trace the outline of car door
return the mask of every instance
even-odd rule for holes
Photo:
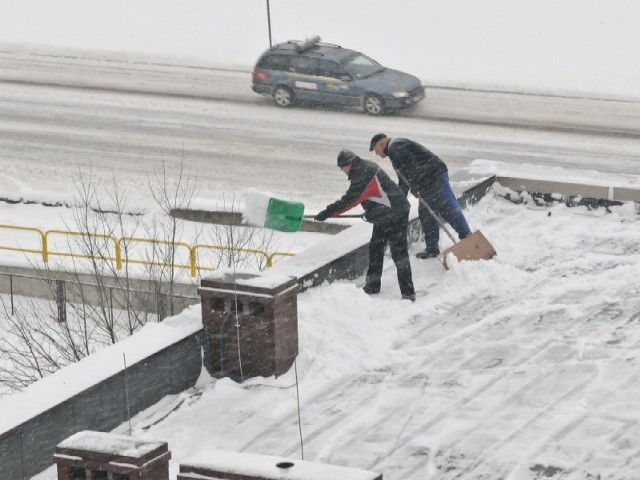
[[[359,105],[359,96],[357,91],[353,87],[352,82],[353,78],[343,66],[330,60],[324,59],[318,59],[317,64],[318,88],[324,102],[339,105]]]
[[[301,100],[322,101],[320,93],[320,81],[317,75],[317,59],[304,56],[291,56],[289,64],[289,70],[288,75],[291,79],[293,84],[294,96]]]

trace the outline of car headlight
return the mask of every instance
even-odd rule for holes
[[[409,93],[405,91],[399,91],[397,92],[393,92],[392,95],[393,97],[398,98],[404,98],[409,97]]]

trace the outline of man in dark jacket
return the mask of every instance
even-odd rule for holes
[[[418,143],[404,138],[391,138],[381,132],[373,136],[370,143],[370,150],[381,158],[389,157],[399,179],[399,185],[405,195],[410,191],[417,197],[423,200],[456,231],[460,239],[467,237],[471,232],[449,182],[447,166],[440,158]],[[424,252],[419,252],[416,256],[423,259],[435,257],[440,253],[439,246],[439,224],[420,201],[418,212],[425,238],[426,248]]]
[[[414,301],[415,295],[409,258],[407,238],[408,230],[408,217],[410,206],[406,196],[390,177],[376,163],[362,159],[349,150],[343,149],[337,157],[337,164],[348,177],[350,185],[344,196],[339,200],[329,205],[313,218],[318,221],[323,221],[330,217],[338,215],[361,204],[365,212],[365,219],[373,224],[373,230],[369,246],[369,263],[364,290],[367,294],[376,294],[380,292],[385,246],[389,244],[392,258],[397,268],[397,276],[402,298]]]

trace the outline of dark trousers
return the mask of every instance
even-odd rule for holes
[[[435,212],[456,231],[460,239],[467,237],[471,233],[470,229],[449,182],[448,172],[444,172],[436,178],[431,188],[425,189],[420,189],[420,196],[431,208]],[[425,238],[425,242],[427,250],[438,251],[439,235],[440,228],[438,223],[429,212],[425,206],[420,202],[418,210],[419,217]]]
[[[389,244],[391,255],[396,266],[398,282],[402,295],[410,295],[415,293],[412,278],[411,266],[409,261],[407,235],[408,231],[408,214],[387,222],[374,224],[372,235],[369,245],[369,265],[366,278],[366,288],[372,292],[379,292],[381,284],[384,256],[386,245]]]

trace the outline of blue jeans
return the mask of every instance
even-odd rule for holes
[[[443,172],[435,178],[429,189],[420,189],[420,196],[431,208],[435,212],[456,231],[460,239],[467,237],[471,232],[469,227],[449,182],[448,172]],[[418,210],[419,217],[425,237],[426,249],[432,251],[439,251],[439,226],[437,222],[429,212],[425,206],[420,203]]]

